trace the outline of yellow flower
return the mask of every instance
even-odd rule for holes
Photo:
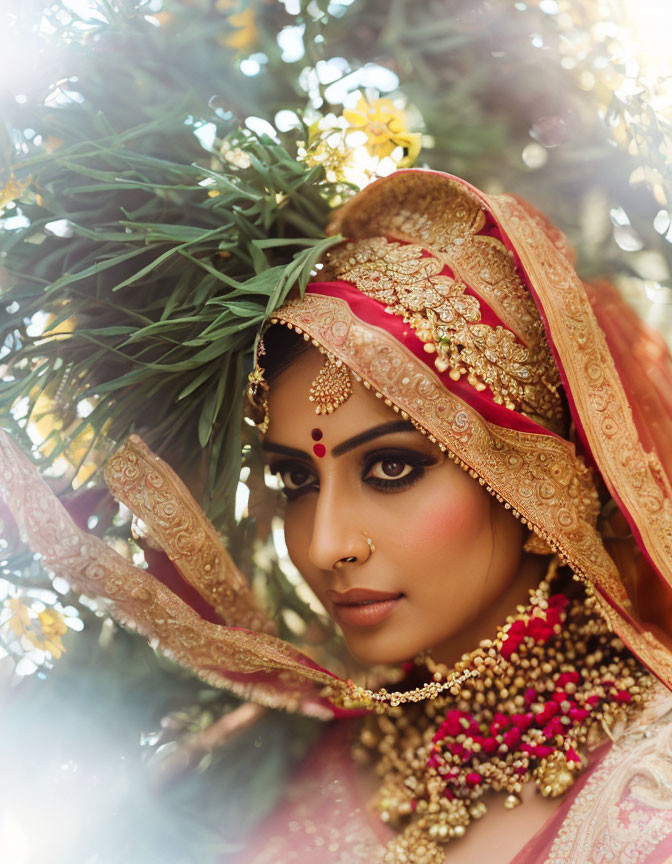
[[[17,598],[10,598],[4,602],[14,614],[7,622],[17,637],[25,636],[29,629],[31,621],[29,613],[29,608]]]
[[[62,653],[66,650],[61,641],[61,636],[67,632],[67,626],[63,617],[59,612],[53,609],[46,609],[38,614],[38,618],[42,628],[42,637],[32,643],[42,650],[49,651],[55,659],[59,659]]]
[[[342,114],[351,129],[364,132],[367,137],[366,147],[370,155],[380,158],[389,157],[397,147],[402,147],[407,152],[399,164],[409,165],[416,159],[420,150],[421,135],[408,132],[405,112],[394,105],[391,100],[383,98],[370,102],[362,95],[354,109],[345,109]]]
[[[38,343],[38,344],[65,337],[69,334],[73,333],[76,327],[76,317],[72,316],[62,321],[55,327],[51,327],[52,323],[55,319],[55,315],[51,314],[47,317],[43,332]]]
[[[49,456],[61,443],[63,436],[71,435],[81,422],[81,417],[75,417],[64,427],[64,414],[66,410],[52,397],[53,387],[48,385],[36,398],[30,420],[31,432],[41,440],[37,447],[45,456]],[[65,459],[73,469],[81,466],[71,481],[75,490],[89,479],[103,461],[104,454],[95,448],[88,450],[94,435],[94,428],[90,425],[86,425],[69,443],[61,453],[59,458]],[[65,334],[69,322],[65,322],[48,337],[57,339],[59,334]],[[111,423],[109,419],[102,429],[103,436]],[[36,393],[32,390],[31,397]]]
[[[13,172],[11,172],[7,181],[0,191],[0,214],[12,203],[18,198],[22,197],[28,189],[32,180],[31,176],[25,181],[21,182],[17,180]]]
[[[239,51],[249,50],[257,44],[259,37],[254,10],[250,4],[246,9],[227,15],[227,22],[234,31],[220,37],[220,43],[229,48]],[[219,11],[229,12],[240,6],[239,0],[217,0],[216,7]]]
[[[341,182],[347,180],[347,169],[353,158],[352,150],[340,146],[334,146],[328,143],[327,136],[314,141],[308,148],[303,159],[308,166],[312,167],[319,164],[324,167],[326,179],[330,182]]]
[[[37,619],[31,618],[29,607],[17,598],[9,598],[4,602],[14,614],[9,619],[7,623],[17,637],[26,639],[37,649],[50,652],[55,659],[59,658],[66,649],[62,643],[61,636],[68,631],[63,615],[55,609],[46,609],[38,614]]]
[[[48,608],[38,614],[39,620],[42,626],[42,632],[47,637],[59,637],[67,632],[67,627],[63,615],[55,609]]]

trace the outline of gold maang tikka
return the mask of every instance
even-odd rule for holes
[[[340,360],[333,358],[330,354],[326,354],[324,363],[311,385],[309,393],[309,400],[315,403],[315,414],[328,414],[332,413],[349,398],[352,393],[352,387],[350,373],[348,367]]]
[[[311,384],[308,399],[315,404],[315,414],[331,414],[352,395],[352,386],[349,368],[341,361],[336,359],[329,354],[325,354],[325,362]],[[264,375],[264,370],[258,359],[266,353],[263,339],[259,339],[257,351],[257,361],[254,368],[248,377],[248,399],[257,413],[254,420],[261,433],[265,434],[269,426],[270,418],[268,400],[269,387]]]

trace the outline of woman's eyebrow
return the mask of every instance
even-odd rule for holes
[[[332,451],[332,455],[337,457],[366,443],[381,436],[397,432],[412,431],[416,429],[410,421],[399,420],[381,424],[352,437],[335,446]]]
[[[307,452],[265,440],[262,443],[262,450],[266,452],[271,452],[311,461],[311,457]]]
[[[344,454],[366,443],[379,437],[397,432],[415,431],[413,424],[409,421],[400,420],[378,425],[362,432],[342,442],[334,447],[330,454],[336,457]],[[272,452],[300,459],[311,460],[311,456],[307,452],[265,440],[262,444],[262,449],[267,452]]]

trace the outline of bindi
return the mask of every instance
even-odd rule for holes
[[[316,443],[313,446],[313,452],[318,458],[322,458],[326,453],[326,449],[323,443]],[[311,432],[311,436],[314,442],[318,442],[322,439],[323,435],[322,430],[318,428],[314,428]]]

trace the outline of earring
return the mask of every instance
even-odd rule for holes
[[[268,401],[268,392],[269,388],[264,376],[264,371],[259,362],[259,358],[266,353],[262,337],[260,339],[257,347],[256,362],[254,367],[248,378],[248,383],[247,394],[249,402],[257,410],[257,415],[253,419],[261,433],[265,434],[268,428],[270,420]]]

